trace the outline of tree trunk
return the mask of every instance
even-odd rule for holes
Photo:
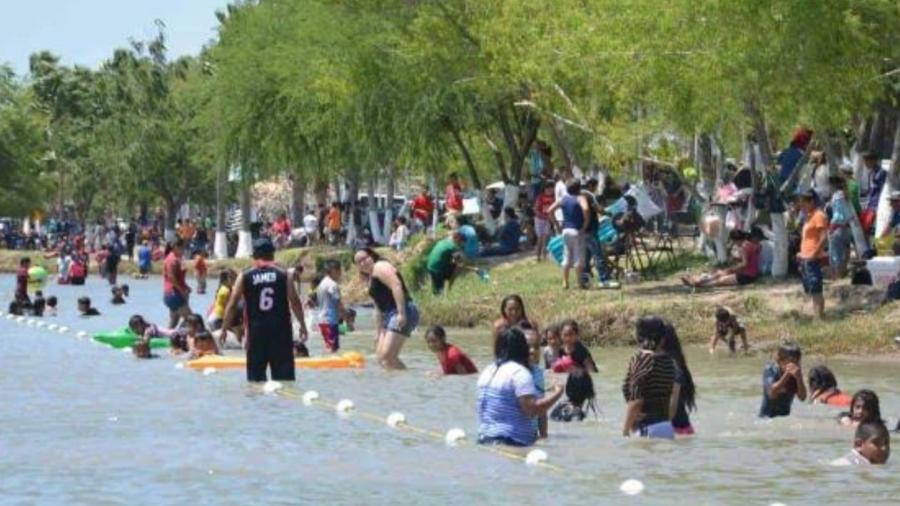
[[[880,196],[877,209],[876,230],[875,239],[880,238],[889,233],[889,223],[891,218],[892,212],[890,201],[890,196],[893,191],[900,190],[900,119],[895,121],[893,145],[890,165],[887,177]],[[879,252],[879,254],[884,254],[887,252]]]
[[[386,174],[387,178],[386,185],[386,205],[382,230],[385,244],[389,240],[392,228],[394,217],[394,202],[396,170],[394,164],[389,164],[386,169]]]
[[[771,213],[770,217],[774,236],[774,242],[773,247],[774,251],[774,255],[772,267],[772,274],[773,278],[780,279],[786,277],[788,270],[788,239],[785,213]]]
[[[291,197],[291,220],[293,227],[301,227],[303,219],[305,214],[306,200],[307,181],[305,176],[295,169],[290,177],[292,190]]]
[[[557,145],[562,153],[563,159],[567,167],[572,168],[578,165],[577,156],[568,138],[565,133],[564,127],[559,120],[554,120],[549,122],[549,125]]]
[[[250,230],[251,210],[251,187],[252,183],[248,174],[244,171],[241,176],[240,201],[241,212],[240,229],[238,232],[238,243],[235,258],[249,258],[252,254],[252,238]]]
[[[227,181],[227,175],[224,167],[220,166],[217,171],[216,186],[216,225],[214,243],[214,254],[217,259],[224,259],[228,257],[228,248],[226,230],[226,213],[225,196]]]
[[[833,130],[830,129],[825,132],[825,151],[829,177],[836,177],[839,173],[840,163],[843,157],[843,152],[837,133]]]
[[[382,228],[379,223],[378,214],[379,207],[376,195],[377,191],[377,173],[372,173],[368,179],[368,225],[374,241],[379,244],[385,244],[387,241],[383,239]]]
[[[165,241],[173,241],[176,235],[175,226],[177,213],[180,206],[172,199],[166,199],[165,204],[166,215],[165,220],[164,235]]]
[[[356,218],[359,187],[359,175],[358,171],[351,171],[348,180],[348,185],[346,199],[349,204],[348,209],[349,215],[348,220],[346,244],[352,246],[356,240],[359,230]]]
[[[865,173],[865,166],[863,160],[863,154],[869,150],[870,135],[874,125],[872,119],[868,118],[862,120],[858,129],[855,142],[851,152],[854,170],[854,177],[860,185],[860,190],[863,191],[862,183]]]
[[[460,132],[448,120],[446,124],[452,135],[462,155],[469,173],[469,175],[474,187],[480,191],[483,187],[482,183],[478,174],[477,169],[473,160],[471,154],[462,137]]]
[[[759,146],[759,162],[764,169],[770,167],[774,160],[772,146],[770,137],[765,119],[765,116],[760,107],[753,101],[746,102],[746,110],[751,119],[756,144]]]

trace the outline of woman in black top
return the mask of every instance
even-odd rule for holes
[[[363,248],[356,253],[354,260],[362,277],[370,282],[368,292],[375,304],[376,340],[376,358],[383,367],[389,369],[405,369],[405,365],[398,356],[406,339],[418,325],[419,315],[401,275],[391,263],[385,260],[373,250],[369,248]]]
[[[696,394],[695,385],[684,355],[680,341],[673,325],[666,321],[666,332],[662,347],[663,351],[673,359],[675,367],[675,393],[671,399],[670,410],[675,434],[683,436],[691,435],[695,433],[690,421],[689,412],[696,410],[695,398]]]
[[[623,393],[626,403],[626,414],[622,433],[627,437],[636,431],[642,436],[649,437],[670,439],[674,437],[674,430],[671,421],[670,407],[673,396],[677,398],[677,393],[674,386],[675,372],[674,360],[662,351],[663,341],[667,331],[665,322],[659,317],[641,317],[636,324],[636,334],[640,349],[631,359],[623,385]]]

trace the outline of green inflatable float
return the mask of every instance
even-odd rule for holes
[[[119,349],[133,346],[139,338],[130,328],[126,327],[117,331],[111,331],[94,334],[93,339],[98,342],[105,344],[114,348]],[[158,338],[151,338],[150,343],[151,348],[166,348],[170,346],[170,339],[163,337]]]

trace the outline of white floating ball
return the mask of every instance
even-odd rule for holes
[[[640,480],[634,479],[628,479],[623,482],[620,486],[620,491],[627,495],[637,495],[641,494],[644,490],[644,484]]]
[[[396,428],[406,423],[406,418],[404,414],[400,412],[391,412],[386,419],[387,425],[392,428]]]
[[[7,320],[13,320],[15,317],[15,315],[11,314],[7,314],[6,317]]]
[[[466,434],[464,430],[460,428],[453,428],[448,430],[445,436],[445,443],[449,446],[456,446],[458,443],[466,438]]]
[[[270,380],[266,382],[263,386],[263,392],[267,394],[272,394],[276,392],[282,388],[282,384],[279,382]]]
[[[65,326],[61,326],[57,329],[60,334],[63,334],[69,331],[69,328]]]
[[[106,419],[111,422],[116,422],[118,421],[118,417],[116,416],[111,416]]]
[[[37,324],[36,320],[32,319],[28,319],[26,322],[27,326],[32,327],[33,327]]]
[[[77,338],[82,339],[88,337],[88,333],[84,331],[78,331],[76,335]]]
[[[346,399],[342,399],[337,403],[335,408],[338,413],[347,413],[354,409],[354,404],[352,400]]]
[[[23,316],[19,316],[16,318],[16,322],[20,324],[23,324],[26,320],[27,319]]]
[[[184,369],[185,365],[184,362],[178,362],[174,364],[175,369]]]
[[[304,405],[309,406],[313,404],[313,402],[319,399],[319,392],[312,390],[305,392],[302,397],[302,401]]]
[[[40,328],[44,328],[46,325],[46,323],[42,321],[38,320],[36,323],[36,327]]]
[[[529,465],[536,465],[542,463],[546,461],[548,457],[547,453],[543,450],[539,449],[534,449],[529,452],[526,456],[525,463]]]
[[[57,330],[58,326],[57,324],[53,323],[47,325],[47,329],[51,331],[53,331]]]
[[[779,502],[774,502],[773,504],[772,502],[770,506],[787,506],[783,503]]]
[[[203,375],[208,376],[216,373],[217,371],[215,367],[207,367],[202,370]]]

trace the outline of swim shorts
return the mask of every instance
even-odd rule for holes
[[[407,302],[406,307],[406,322],[404,326],[400,327],[397,322],[398,314],[396,310],[387,311],[383,316],[383,328],[394,333],[409,337],[418,324],[419,320],[419,313],[415,304],[411,302]]]

